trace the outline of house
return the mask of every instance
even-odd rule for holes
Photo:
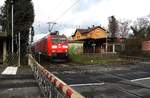
[[[84,29],[76,29],[75,33],[73,34],[75,35],[72,35],[73,40],[78,40],[91,39],[97,39],[106,38],[107,36],[107,31],[103,28],[99,26],[93,26],[92,28]]]
[[[105,51],[106,45],[103,44],[106,43],[107,39],[106,41],[108,33],[105,29],[100,26],[93,26],[93,27],[86,29],[76,29],[75,33],[74,34],[73,36],[72,34],[72,39],[75,41],[83,41],[83,52],[86,53],[100,53]]]

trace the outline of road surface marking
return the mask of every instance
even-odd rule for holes
[[[2,74],[11,75],[15,75],[17,73],[18,67],[7,67],[2,73]]]
[[[131,80],[131,82],[141,81],[142,80],[146,80],[150,79],[150,77],[145,77],[147,78],[142,78]]]
[[[72,87],[81,86],[94,86],[103,85],[105,83],[87,83],[85,84],[76,84],[68,85]]]

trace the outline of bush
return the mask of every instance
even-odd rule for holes
[[[120,52],[121,55],[134,56],[142,56],[143,55],[142,50],[142,42],[143,40],[139,38],[136,38],[132,39],[127,39],[125,42],[125,47],[124,51]]]
[[[118,56],[107,56],[109,55],[106,56],[98,54],[100,55],[98,55],[94,54],[96,55],[92,54],[83,54],[77,55],[73,54],[75,55],[70,55],[70,58],[72,63],[85,64],[108,64],[112,63],[117,60],[118,60]]]

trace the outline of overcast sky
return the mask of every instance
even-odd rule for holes
[[[94,25],[101,25],[106,27],[108,23],[108,17],[112,15],[113,15],[118,19],[126,19],[135,20],[140,17],[147,16],[150,12],[150,0],[33,0],[33,2],[35,10],[35,20],[34,22],[35,30],[37,34],[42,33],[44,33],[48,31],[48,26],[47,22],[56,22],[59,24],[55,26],[54,30],[60,30],[60,31],[68,36],[69,36],[74,32],[75,28],[72,27],[75,26],[79,26],[83,28]],[[0,5],[2,5],[4,1],[5,0],[0,0]],[[68,13],[65,13],[68,8],[70,8],[70,7],[72,8],[66,12]],[[72,7],[70,6],[74,4],[74,3],[76,4]]]

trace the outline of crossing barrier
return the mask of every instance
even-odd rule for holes
[[[86,98],[80,94],[69,86],[64,82],[58,78],[53,74],[47,70],[42,66],[33,58],[31,54],[29,54],[29,60],[28,62],[31,67],[33,72],[34,72],[34,76],[35,76],[38,82],[40,87],[42,90],[44,94],[47,98]]]

